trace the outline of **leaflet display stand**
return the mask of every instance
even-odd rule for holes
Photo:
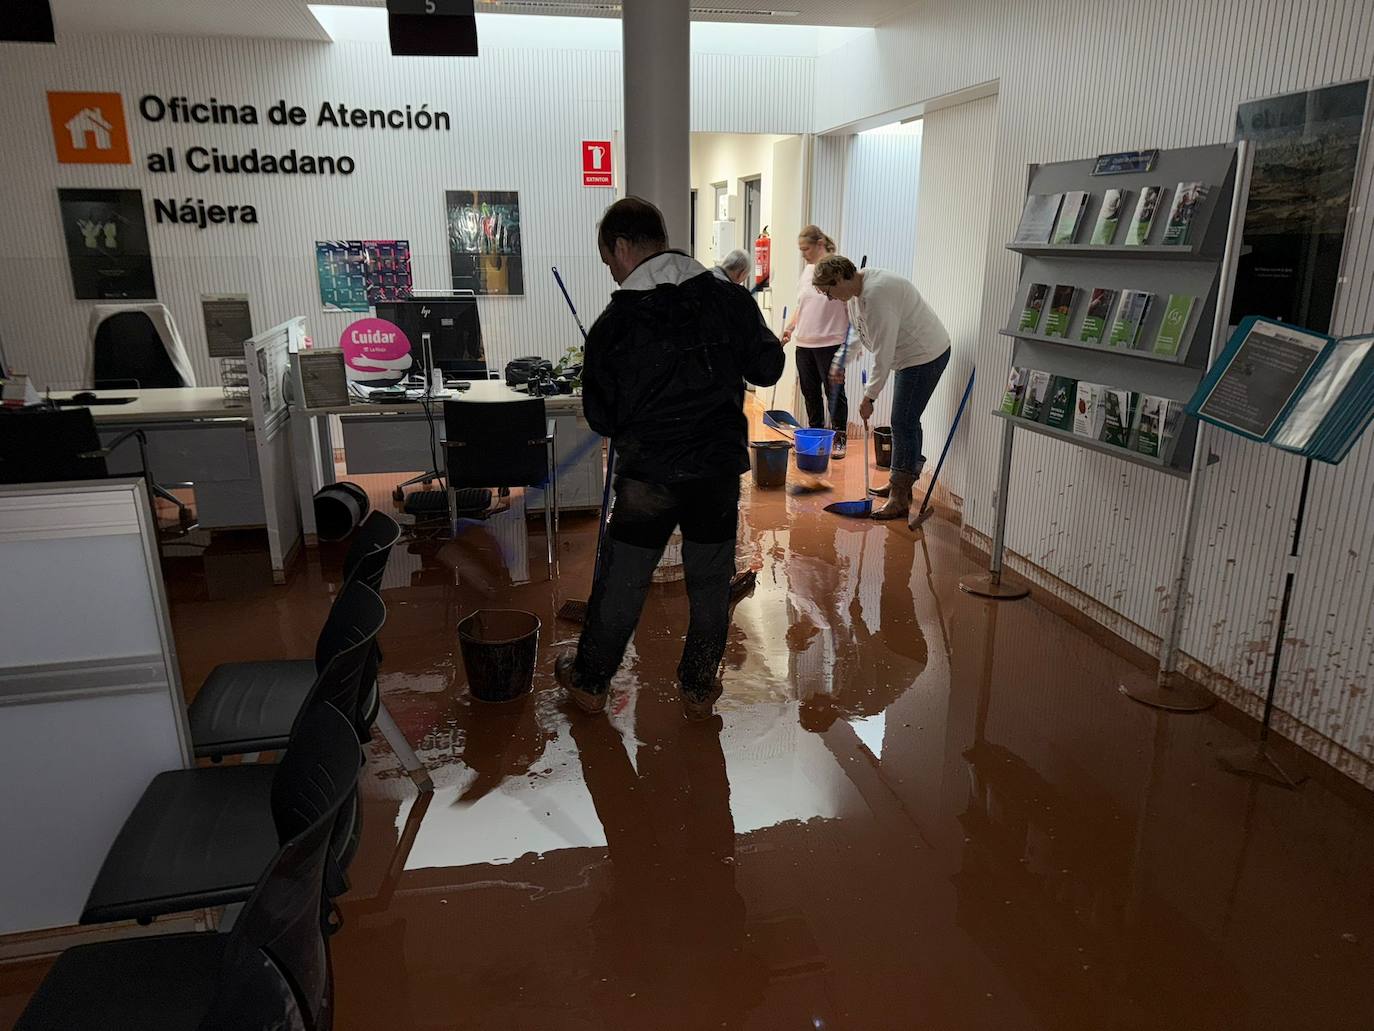
[[[1169,436],[1163,417],[1150,428],[1162,439],[1155,455],[1138,446],[1143,400],[1129,413],[1128,447],[1048,423],[1045,404],[1034,420],[1000,409],[992,414],[1004,420],[995,518],[989,572],[960,579],[961,590],[988,599],[1011,600],[1027,597],[1029,589],[1003,583],[1005,533],[1014,440],[1017,429],[1050,437],[1189,481],[1182,550],[1173,584],[1172,622],[1161,647],[1159,681],[1149,688],[1128,690],[1134,700],[1174,711],[1199,711],[1216,703],[1212,695],[1178,679],[1175,668],[1200,495],[1199,483],[1213,457],[1206,445],[1207,428],[1183,411],[1228,336],[1227,325],[1249,184],[1250,146],[1245,142],[1161,151],[1149,172],[1094,176],[1094,159],[1031,166],[1027,196],[1083,191],[1089,195],[1074,240],[1090,240],[1108,189],[1128,191],[1111,243],[1010,243],[1007,247],[1023,256],[1015,304],[1003,334],[1013,340],[1011,367],[1169,401],[1176,420]],[[1100,343],[1083,343],[1084,325],[1094,290],[1147,292],[1154,298],[1133,346],[1110,346],[1117,308],[1114,303]],[[1047,309],[1057,285],[1078,288],[1062,335],[1046,335],[1044,315],[1035,330],[1022,329],[1022,316],[1032,285],[1048,285]],[[1193,213],[1188,244],[1164,244],[1174,194],[1181,183],[1204,183],[1208,190]],[[1173,296],[1194,298],[1175,353],[1157,353],[1154,346]],[[1125,244],[1138,198],[1149,187],[1161,187],[1156,216],[1141,245]]]

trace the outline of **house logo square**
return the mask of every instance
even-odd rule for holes
[[[121,95],[117,93],[51,92],[47,94],[53,136],[59,163],[78,164],[131,164],[131,155]]]

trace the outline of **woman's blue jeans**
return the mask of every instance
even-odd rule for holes
[[[891,416],[893,437],[892,470],[918,476],[925,461],[921,417],[950,359],[951,352],[947,349],[941,356],[927,363],[898,370],[894,374],[894,393]]]

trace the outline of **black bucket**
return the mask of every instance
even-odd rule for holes
[[[458,635],[463,663],[467,673],[469,690],[474,699],[489,702],[507,702],[531,691],[538,649],[538,640],[541,624],[534,614],[518,610],[489,609],[476,611],[458,624]]]
[[[790,453],[792,446],[789,441],[755,441],[750,444],[754,484],[761,488],[772,488],[785,487]]]
[[[891,426],[880,426],[873,429],[873,442],[876,466],[885,469],[891,469],[893,450],[893,435]]]
[[[340,481],[321,488],[314,496],[314,506],[317,538],[324,541],[337,541],[345,539],[362,523],[370,508],[368,496],[359,485],[347,481]]]

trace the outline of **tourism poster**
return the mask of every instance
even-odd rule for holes
[[[521,225],[518,193],[514,191],[446,191],[446,224],[451,270],[451,283],[453,291],[470,291],[477,294],[524,295]]]
[[[378,303],[410,299],[413,295],[413,285],[410,246],[407,240],[333,240],[316,242],[317,274],[324,311],[366,312]]]
[[[1243,103],[1237,108],[1236,137],[1254,143],[1254,163],[1230,320],[1233,326],[1249,315],[1258,315],[1325,333],[1329,331],[1366,115],[1369,80],[1355,82]]]
[[[61,218],[75,294],[78,300],[95,299],[156,299],[155,282],[141,190],[72,189],[58,189]]]

